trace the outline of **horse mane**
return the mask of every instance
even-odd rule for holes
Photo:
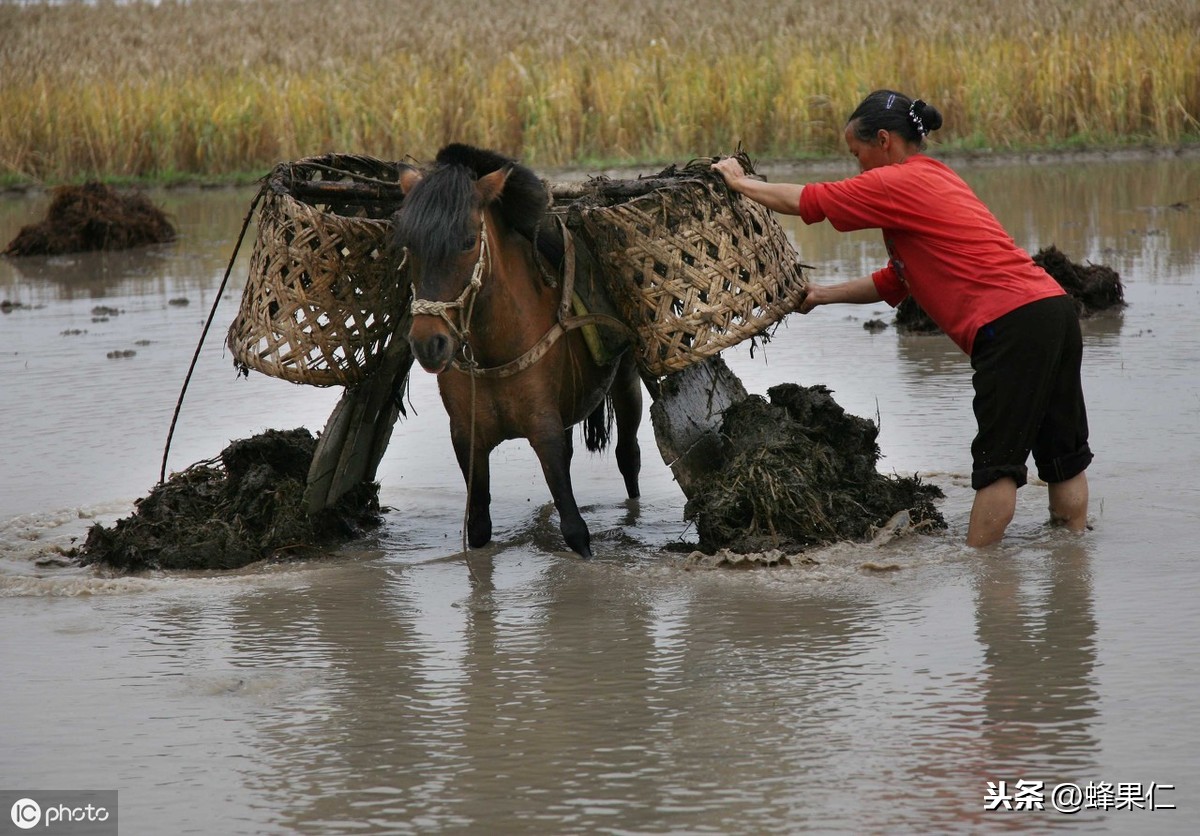
[[[476,179],[509,166],[510,171],[498,202],[498,209],[508,225],[530,240],[534,240],[549,205],[549,195],[541,179],[529,168],[513,159],[497,152],[460,143],[452,143],[440,149],[434,161],[440,166],[453,165],[461,166],[473,172]]]
[[[460,143],[451,143],[441,149],[435,159],[433,168],[407,195],[396,218],[396,233],[399,240],[421,239],[429,244],[432,258],[446,258],[461,249],[461,241],[473,232],[462,227],[462,220],[474,205],[474,180],[506,167],[511,168],[496,206],[507,225],[532,242],[556,265],[560,265],[563,251],[561,237],[549,234],[551,225],[545,223],[549,205],[549,195],[542,181],[532,170],[513,159],[496,152]]]

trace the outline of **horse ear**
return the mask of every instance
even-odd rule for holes
[[[405,167],[400,176],[399,183],[402,195],[407,195],[416,184],[422,179],[422,175],[418,169],[411,167]]]
[[[478,179],[476,185],[482,204],[487,205],[498,199],[502,192],[508,177],[512,170],[512,165],[507,165]]]

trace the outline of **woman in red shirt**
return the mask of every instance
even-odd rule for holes
[[[1000,540],[1015,512],[1016,490],[1027,481],[1026,461],[1031,451],[1040,477],[1048,483],[1051,520],[1079,533],[1086,528],[1088,488],[1085,470],[1092,459],[1080,375],[1082,343],[1075,307],[1061,287],[1018,246],[968,186],[947,166],[921,153],[926,135],[943,124],[938,109],[888,89],[869,94],[848,119],[844,138],[862,173],[843,181],[802,185],[769,183],[747,176],[734,157],[714,164],[730,188],[777,212],[800,215],[807,224],[827,220],[839,231],[881,228],[889,256],[889,265],[871,275],[837,285],[810,287],[798,310],[805,314],[821,304],[887,302],[894,307],[909,294],[971,359],[978,431],[972,444],[974,500],[967,535],[968,546],[985,546]]]

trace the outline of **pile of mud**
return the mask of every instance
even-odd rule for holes
[[[127,572],[155,569],[165,570],[234,569],[263,559],[305,555],[358,537],[381,522],[377,483],[363,483],[331,508],[312,518],[305,514],[303,500],[307,476],[317,441],[306,428],[287,431],[270,430],[248,439],[234,441],[214,460],[194,465],[155,487],[147,496],[137,502],[134,514],[118,521],[112,529],[94,524],[78,556],[82,565],[99,564]]]
[[[103,183],[90,182],[80,186],[64,186],[55,188],[46,218],[39,223],[23,227],[5,249],[3,254],[13,256],[50,255],[99,250],[117,250],[174,240],[176,232],[168,216],[145,196],[137,192],[123,195]]]
[[[1087,317],[1099,311],[1125,306],[1124,289],[1118,273],[1108,266],[1093,264],[1082,265],[1073,262],[1054,245],[1040,250],[1032,259],[1053,277],[1075,301],[1080,317]]]
[[[1080,317],[1085,318],[1101,311],[1124,306],[1124,290],[1119,274],[1111,268],[1104,265],[1091,264],[1083,265],[1073,262],[1055,246],[1051,245],[1038,251],[1032,259],[1056,280],[1073,299]],[[907,297],[896,309],[895,322],[897,329],[905,333],[939,333],[940,329],[927,314],[911,297]]]
[[[785,383],[768,389],[769,401],[753,395],[727,409],[721,426],[723,465],[710,486],[687,502],[685,517],[696,522],[701,550],[711,553],[723,548],[742,553],[776,550],[792,551],[843,540],[862,540],[898,512],[908,510],[913,528],[946,528],[946,523],[933,503],[944,496],[941,490],[914,477],[886,476],[875,470],[880,454],[877,442],[878,428],[873,422],[845,412],[825,386],[804,387]]]

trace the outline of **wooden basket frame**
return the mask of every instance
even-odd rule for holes
[[[568,209],[571,226],[582,230],[597,258],[605,265],[609,293],[625,321],[637,330],[640,345],[639,364],[645,372],[656,377],[676,372],[751,337],[757,336],[799,306],[808,288],[798,256],[783,229],[766,208],[729,190],[717,174],[708,170],[710,160],[700,160],[685,168],[695,176],[682,176],[674,184],[614,205],[589,205]]]
[[[290,382],[320,386],[354,386],[370,374],[382,359],[411,300],[411,285],[390,249],[391,215],[396,207],[394,186],[408,165],[354,155],[330,154],[278,165],[264,180],[257,212],[257,234],[240,308],[229,330],[227,343],[240,370],[252,369]],[[328,196],[343,182],[358,189],[341,200]],[[378,199],[363,195],[361,185],[384,184]]]

